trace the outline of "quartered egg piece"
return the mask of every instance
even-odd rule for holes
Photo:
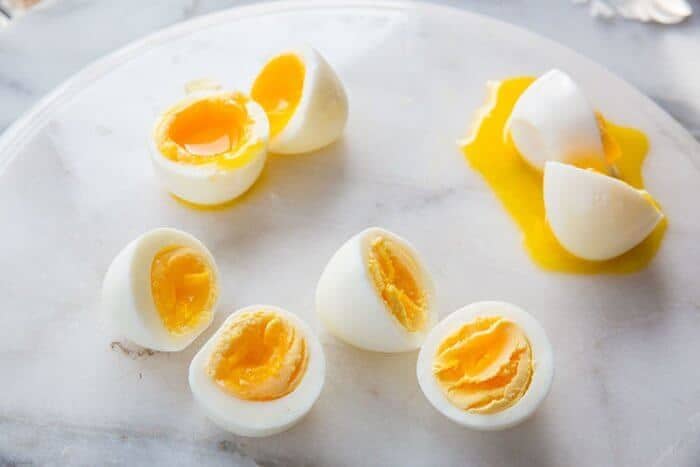
[[[551,345],[545,331],[531,315],[514,305],[504,302],[486,301],[472,304],[453,312],[432,329],[421,349],[417,363],[417,378],[423,393],[436,410],[460,425],[479,430],[498,430],[513,426],[523,421],[534,412],[548,394],[553,377],[553,358]]]
[[[320,394],[325,379],[325,357],[320,343],[308,326],[294,314],[278,307],[267,305],[254,305],[239,310],[230,315],[222,325],[195,356],[189,368],[189,384],[195,399],[210,419],[221,428],[238,435],[256,437],[267,436],[284,431],[299,421],[311,408]]]
[[[107,271],[102,287],[102,306],[121,334],[138,345],[160,351],[179,351],[188,346],[212,321],[218,297],[218,271],[213,257],[206,247],[190,234],[170,228],[160,228],[145,233],[128,244],[115,258]]]
[[[309,47],[303,47],[282,52],[269,59],[257,76],[252,87],[251,96],[266,110],[270,123],[270,151],[279,154],[294,154],[314,151],[335,141],[342,133],[348,117],[348,100],[342,83],[332,68],[317,51]]]
[[[176,196],[188,202],[200,205],[213,205],[222,204],[239,196],[250,188],[260,175],[265,163],[269,129],[267,117],[264,111],[257,103],[240,93],[214,91],[195,92],[174,105],[159,116],[154,127],[152,159],[155,172],[167,190]]]
[[[434,286],[414,247],[401,237],[384,229],[374,227],[364,230],[347,241],[332,257],[321,275],[316,292],[316,309],[321,321],[330,333],[352,345],[368,350],[383,352],[400,352],[413,350],[419,347],[435,321],[435,313],[433,308]]]
[[[506,124],[506,138],[510,137],[518,151],[526,161],[534,167],[542,170],[546,161],[558,161],[598,168],[604,171],[606,162],[602,139],[595,113],[583,92],[575,81],[566,73],[555,69],[546,73],[532,83],[519,97]]]
[[[598,261],[614,258],[633,248],[647,237],[662,220],[664,216],[646,191],[636,189],[621,180],[590,170],[584,170],[570,165],[554,162],[547,162],[544,173],[543,194],[547,221],[559,243],[568,251],[579,258]]]

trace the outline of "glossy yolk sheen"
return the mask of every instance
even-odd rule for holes
[[[260,310],[241,314],[229,324],[219,339],[207,365],[207,373],[219,387],[238,398],[246,400],[265,401],[277,399],[293,391],[304,376],[308,360],[306,340],[292,323],[273,311]]]
[[[419,331],[424,327],[427,315],[426,306],[426,295],[420,285],[415,273],[418,269],[414,259],[405,251],[389,239],[380,236],[372,241],[368,255],[368,267],[370,276],[375,287],[385,305],[402,326],[409,332]]]
[[[151,267],[151,287],[152,297],[158,313],[165,327],[170,333],[178,335],[186,334],[196,328],[203,321],[211,317],[212,307],[217,295],[214,274],[208,262],[199,252],[192,248],[174,245],[162,249],[155,255]]]
[[[252,98],[263,107],[268,116],[270,124],[270,134],[273,138],[284,129],[294,113],[300,101],[305,77],[305,65],[298,56],[290,53],[277,56],[267,63],[254,82],[251,93]]]
[[[196,100],[189,100],[174,107],[165,112],[157,124],[154,137],[159,151],[167,158],[175,162],[194,165],[216,163],[223,169],[234,169],[248,164],[257,153],[263,143],[259,141],[251,141],[250,128],[252,123],[245,107],[246,98],[238,93],[226,93],[206,96]]]
[[[641,243],[626,253],[611,260],[596,262],[578,258],[566,251],[558,242],[546,221],[543,197],[543,174],[526,163],[524,158],[519,154],[510,138],[504,139],[504,126],[518,98],[535,79],[530,77],[505,79],[493,87],[489,103],[481,111],[474,132],[462,148],[467,159],[473,168],[480,173],[523,233],[525,246],[532,259],[541,267],[548,270],[575,273],[627,273],[641,270],[653,259],[662,241],[666,227],[665,220]],[[620,179],[639,189],[643,189],[642,165],[648,150],[648,141],[644,134],[635,129],[618,126],[598,116],[607,161],[614,161]]]
[[[433,372],[438,384],[450,402],[457,407],[470,412],[486,414],[498,412],[515,404],[525,393],[529,387],[534,370],[531,346],[527,338],[519,326],[512,322],[499,317],[483,317],[463,326],[446,338],[440,345],[434,358]]]

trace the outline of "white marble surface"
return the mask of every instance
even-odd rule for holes
[[[562,47],[502,24],[442,9],[385,8],[376,10],[336,9],[316,13],[294,10],[243,21],[232,12],[182,27],[93,67],[32,120],[36,124],[6,133],[0,140],[0,190],[0,222],[5,240],[0,251],[0,289],[5,319],[0,329],[0,464],[119,465],[391,465],[696,466],[700,460],[700,376],[697,370],[700,323],[699,259],[700,147],[690,135],[642,95],[599,67]],[[492,298],[512,301],[531,311],[550,333],[557,365],[552,393],[531,421],[499,434],[466,431],[440,416],[426,403],[415,381],[415,354],[381,355],[354,350],[322,333],[328,364],[326,387],[310,415],[292,431],[267,439],[251,440],[225,434],[208,422],[194,404],[186,383],[187,364],[203,339],[179,355],[126,353],[109,343],[119,340],[97,310],[100,281],[113,255],[136,234],[159,225],[178,226],[200,237],[217,257],[225,284],[218,324],[232,309],[254,302],[272,302],[296,312],[321,332],[312,310],[314,285],[328,257],[350,235],[371,224],[380,224],[409,238],[422,252],[435,276],[441,316],[470,301]],[[534,267],[519,245],[518,233],[476,174],[464,162],[454,144],[484,96],[483,83],[489,78],[542,71],[554,65],[576,74],[598,108],[613,120],[642,128],[653,142],[646,168],[647,184],[671,218],[666,242],[649,270],[621,278],[545,274]],[[194,212],[175,203],[154,182],[144,142],[155,113],[180,92],[183,82],[196,75],[217,77],[232,85],[244,85],[265,53],[288,44],[291,38],[315,43],[336,66],[348,88],[352,110],[345,139],[327,149],[304,157],[272,157],[261,182],[241,203],[222,212]],[[28,53],[52,54],[11,42]],[[644,32],[636,42],[658,43]],[[90,11],[92,4],[75,2],[76,8]],[[573,19],[573,29],[588,17]]]

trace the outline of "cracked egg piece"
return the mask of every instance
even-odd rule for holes
[[[512,304],[486,301],[471,304],[452,313],[433,328],[420,351],[417,363],[417,376],[420,387],[431,404],[441,413],[458,424],[478,430],[498,430],[516,425],[532,414],[548,394],[553,376],[553,359],[551,345],[545,331],[531,315]]]
[[[418,348],[435,321],[435,313],[433,309],[434,287],[430,276],[424,267],[414,247],[401,237],[383,229],[374,227],[367,229],[351,238],[332,256],[324,270],[318,283],[316,293],[316,310],[324,326],[330,333],[352,345],[371,351],[390,352],[410,351]]]
[[[239,310],[230,315],[192,360],[189,370],[189,384],[195,399],[208,417],[221,428],[238,435],[255,437],[268,436],[288,429],[300,420],[312,407],[321,392],[325,376],[325,357],[320,343],[307,325],[295,315],[283,309],[268,305],[254,305]]]
[[[207,248],[192,235],[175,229],[160,228],[145,233],[128,244],[115,258],[108,269],[102,286],[102,308],[111,318],[118,331],[131,341],[143,347],[161,351],[179,351],[186,347],[209,326],[213,318],[218,297],[218,271],[213,257]]]
[[[257,75],[251,90],[251,97],[262,106],[267,114],[270,124],[270,151],[279,154],[293,154],[310,152],[321,148],[337,140],[343,132],[348,116],[348,100],[342,83],[332,68],[314,48],[302,47],[282,52],[269,59]]]
[[[198,205],[218,205],[232,200],[247,191],[259,177],[266,161],[269,126],[265,112],[257,103],[240,93],[233,92],[207,91],[192,93],[162,113],[157,120],[153,131],[151,156],[156,174],[168,191],[179,198]]]

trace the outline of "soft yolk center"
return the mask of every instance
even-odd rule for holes
[[[503,318],[495,316],[478,318],[474,321],[465,325],[442,341],[435,355],[433,365],[433,373],[441,389],[452,404],[464,410],[476,413],[495,413],[514,405],[528,390],[534,372],[532,351],[529,341],[520,327],[514,323]]]
[[[473,134],[462,148],[468,162],[484,179],[523,233],[524,244],[533,261],[541,267],[548,270],[575,273],[628,273],[643,269],[654,257],[662,241],[666,227],[665,220],[641,243],[626,253],[610,260],[597,262],[580,259],[569,253],[558,243],[545,218],[542,183],[544,178],[542,172],[532,168],[518,152],[511,139],[503,137],[505,124],[518,98],[535,79],[530,77],[505,79],[494,87],[486,108],[481,110]],[[643,189],[642,166],[648,150],[648,141],[644,134],[635,129],[618,126],[597,115],[607,162],[613,163],[617,171],[616,176],[636,188]]]
[[[247,400],[264,401],[277,399],[291,392],[297,387],[304,375],[308,360],[306,340],[292,323],[273,311],[260,310],[241,314],[229,323],[217,343],[207,364],[207,373],[221,389],[241,399]]]
[[[217,293],[213,271],[207,261],[201,253],[190,247],[172,245],[162,249],[155,255],[151,267],[151,291],[156,309],[164,325],[169,332],[176,335],[181,335],[190,332],[211,316],[212,308]]]
[[[300,101],[305,77],[305,65],[298,56],[290,53],[277,56],[267,63],[254,82],[251,93],[252,98],[262,106],[267,114],[270,124],[270,134],[273,138],[284,129],[294,113]]]
[[[408,253],[394,242],[384,237],[380,236],[372,241],[368,255],[368,264],[369,274],[375,287],[383,302],[391,313],[408,332],[420,331],[424,326],[427,318],[427,299],[426,294],[420,285],[415,273],[418,269],[416,262]]]

